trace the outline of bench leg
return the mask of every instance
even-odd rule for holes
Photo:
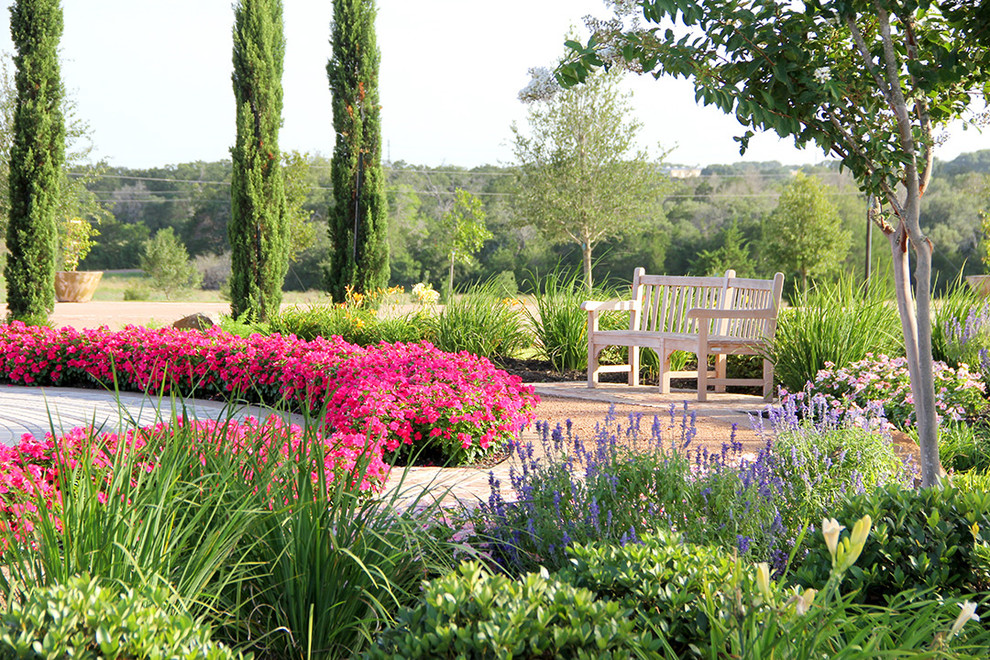
[[[639,386],[640,362],[640,348],[637,346],[630,346],[628,351],[630,371],[628,379],[628,384],[631,386]]]
[[[707,353],[702,353],[700,350],[697,354],[698,369],[697,376],[697,401],[702,402],[707,401],[708,373],[708,358]]]
[[[771,361],[764,359],[763,362],[763,397],[765,402],[771,402],[774,396],[773,389],[773,383],[774,365]]]
[[[727,356],[724,354],[717,354],[715,357],[715,370],[716,378],[721,379],[726,378],[727,370]],[[725,384],[715,385],[715,392],[725,393],[726,389]]]
[[[659,358],[660,367],[659,381],[661,394],[670,394],[670,383],[671,379],[670,372],[670,368],[671,354],[662,346],[656,351]]]
[[[587,367],[588,371],[588,388],[594,388],[599,380],[599,375],[598,370],[599,366],[598,362],[598,358],[600,350],[597,346],[589,342],[588,351],[588,363]]]

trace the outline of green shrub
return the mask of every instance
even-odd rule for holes
[[[170,226],[158,231],[153,237],[144,243],[144,251],[140,260],[140,267],[151,279],[151,286],[163,292],[168,300],[184,289],[197,288],[202,277],[190,261],[186,249]]]
[[[373,345],[383,341],[391,343],[402,342],[411,343],[421,341],[426,333],[427,320],[423,311],[396,317],[381,318],[374,307],[360,303],[346,303],[341,305],[318,305],[302,307],[289,307],[270,317],[266,327],[268,332],[295,336],[308,341],[321,337],[339,336],[348,342],[361,346]]]
[[[101,580],[85,575],[76,575],[61,584],[31,590],[23,603],[12,603],[3,618],[3,628],[0,634],[0,658],[194,658],[206,660],[219,660],[245,657],[213,641],[208,627],[198,623],[180,607],[170,602],[163,588],[140,593],[128,588],[121,590],[101,584]]]
[[[428,321],[428,339],[441,350],[453,353],[464,351],[487,358],[512,357],[531,345],[531,338],[525,328],[516,300],[505,298],[495,281],[489,281],[472,288],[456,297]]]
[[[985,591],[990,583],[985,565],[974,556],[974,545],[990,542],[990,492],[974,491],[964,492],[952,487],[914,490],[891,485],[867,494],[851,497],[841,504],[833,514],[839,521],[854,520],[868,514],[873,518],[874,531],[869,537],[858,562],[846,575],[847,588],[857,591],[856,598],[860,602],[881,603],[901,592],[918,592],[928,589],[943,597]],[[805,586],[821,584],[831,571],[831,558],[821,534],[812,534],[808,542],[808,553],[795,575],[795,582]]]
[[[896,454],[889,434],[852,425],[844,422],[828,427],[820,420],[805,420],[800,423],[776,429],[773,451],[775,458],[774,471],[785,483],[785,523],[792,529],[807,522],[817,522],[850,491],[870,492],[880,486],[897,481],[905,472],[904,463]]]
[[[895,356],[904,352],[896,306],[889,302],[888,289],[875,277],[868,286],[856,286],[850,277],[844,277],[834,284],[817,284],[806,299],[793,307],[781,309],[775,336],[769,348],[768,357],[775,365],[775,381],[790,392],[800,392],[829,361],[838,368],[863,359],[870,353]]]
[[[114,456],[112,474],[85,452],[73,467],[59,463],[60,517],[39,516],[30,539],[20,540],[11,524],[0,529],[5,569],[0,574],[1,599],[9,603],[25,599],[26,588],[67,584],[72,575],[86,573],[141,593],[163,586],[195,616],[207,617],[217,630],[214,637],[264,657],[353,658],[379,628],[391,621],[401,606],[414,602],[417,585],[426,576],[443,574],[452,564],[452,548],[430,529],[440,505],[420,499],[429,493],[441,501],[444,495],[428,485],[413,493],[401,484],[376,499],[360,489],[365,467],[360,457],[353,477],[328,478],[324,443],[316,438],[317,423],[306,423],[297,451],[285,445],[288,440],[275,426],[248,435],[239,434],[224,419],[197,432],[188,424],[175,431],[169,441],[145,446],[153,453],[154,469],[147,469],[148,454],[119,449]],[[45,497],[37,492],[31,501],[39,511],[45,511]],[[210,451],[210,447],[238,447],[241,451]],[[273,448],[279,449],[280,460],[267,460]]]
[[[589,589],[600,597],[618,601],[623,607],[635,611],[641,628],[659,631],[677,657],[699,656],[698,650],[706,645],[711,633],[708,609],[727,610],[731,607],[729,586],[736,571],[736,560],[727,552],[716,547],[687,544],[675,534],[640,537],[640,543],[575,545],[568,549],[573,561],[561,569],[558,578],[577,587]],[[755,592],[751,571],[742,571],[736,586]]]
[[[490,575],[476,562],[464,562],[450,575],[425,583],[420,603],[399,613],[396,626],[383,633],[366,657],[375,659],[450,658],[629,658],[657,652],[660,644],[651,635],[635,630],[630,609],[612,601],[598,599],[591,591],[575,587],[551,576],[544,570],[512,580],[502,575]]]
[[[150,290],[144,286],[136,285],[125,288],[123,292],[123,301],[143,301],[148,300],[151,296]]]

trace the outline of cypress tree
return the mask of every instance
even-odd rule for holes
[[[7,246],[10,252],[5,271],[8,292],[7,301],[10,318],[33,322],[44,322],[54,307],[54,284],[57,244],[56,219],[60,178],[64,160],[65,127],[61,104],[63,94],[58,57],[58,47],[63,28],[63,18],[59,0],[17,0],[11,8],[11,33],[16,52],[14,57],[16,94],[9,176],[10,215],[7,231]]]
[[[333,0],[332,55],[327,67],[330,88],[333,96],[333,122],[336,138],[331,167],[333,202],[328,221],[331,247],[328,287],[334,300],[343,301],[347,285],[360,293],[387,286],[389,278],[389,257],[387,231],[387,206],[381,162],[381,143],[378,74],[380,55],[377,47],[374,24],[376,13],[375,0]]]
[[[233,316],[264,321],[279,310],[282,284],[288,267],[288,220],[278,139],[282,118],[282,78],[285,45],[281,0],[239,0],[235,6],[235,22],[233,34],[233,86],[236,103],[237,137],[232,151],[231,216],[228,231],[232,250],[231,295]]]

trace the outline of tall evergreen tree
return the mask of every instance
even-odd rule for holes
[[[282,118],[282,76],[285,45],[281,0],[239,0],[235,6],[235,21],[233,37],[233,86],[236,103],[237,132],[236,143],[232,150],[231,215],[228,231],[232,250],[231,295],[233,316],[264,320],[279,309],[282,285],[288,266],[288,219],[278,139]]]
[[[329,214],[329,231],[332,244],[327,286],[334,299],[343,300],[348,285],[360,293],[387,286],[390,274],[387,223],[387,205],[381,161],[380,111],[378,89],[378,72],[380,56],[376,42],[374,22],[376,15],[375,0],[333,0],[334,18],[332,25],[332,56],[327,67],[330,88],[333,95],[333,124],[337,136],[332,161],[332,181],[334,202]]]
[[[14,137],[11,149],[9,182],[10,216],[7,231],[7,246],[10,252],[5,271],[8,293],[8,310],[11,318],[35,322],[44,321],[54,307],[54,276],[56,264],[56,219],[61,171],[64,159],[65,128],[61,107],[63,93],[58,58],[58,47],[63,28],[63,17],[59,0],[17,0],[11,8],[11,33],[16,52],[14,59],[17,99],[14,114]]]

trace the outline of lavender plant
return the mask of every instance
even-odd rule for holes
[[[510,486],[516,501],[507,501],[494,477],[490,499],[479,510],[474,526],[497,561],[513,572],[524,572],[539,564],[554,569],[567,561],[566,548],[577,542],[607,541],[623,544],[637,541],[643,534],[675,531],[691,542],[733,548],[748,558],[771,561],[777,570],[782,570],[802,528],[817,519],[845,493],[860,493],[883,483],[903,481],[914,476],[895,456],[888,437],[871,432],[884,425],[878,410],[869,417],[833,413],[821,396],[809,401],[793,399],[785,407],[771,410],[769,428],[757,427],[766,443],[756,454],[746,454],[734,431],[718,452],[695,446],[695,416],[686,406],[679,413],[673,405],[668,417],[654,417],[652,421],[632,415],[624,425],[611,414],[598,426],[590,443],[575,435],[569,423],[551,428],[547,422],[538,423],[543,456],[532,445],[514,446]]]
[[[945,338],[944,350],[947,363],[959,366],[967,365],[978,372],[985,385],[990,377],[990,357],[987,352],[990,347],[990,301],[982,304],[969,307],[964,316],[949,316],[944,322],[943,330]]]

